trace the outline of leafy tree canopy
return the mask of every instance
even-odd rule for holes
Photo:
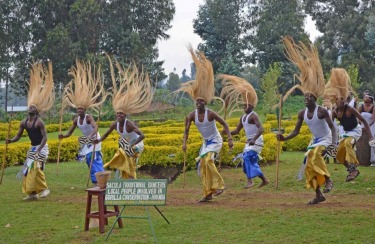
[[[40,1],[34,0],[28,1],[9,0],[0,2],[1,15],[0,19],[1,31],[6,30],[9,35],[0,35],[1,44],[1,60],[11,57],[0,64],[3,71],[6,65],[14,67],[13,85],[24,87],[28,78],[28,65],[32,60],[53,61],[55,83],[60,84],[60,89],[72,78],[67,75],[68,70],[74,63],[76,58],[97,63],[108,65],[105,57],[103,56],[104,52],[114,56],[117,60],[125,65],[134,62],[148,71],[152,80],[161,80],[166,77],[162,66],[163,62],[157,61],[158,57],[157,40],[169,38],[166,32],[170,27],[170,23],[175,12],[175,8],[172,0],[144,0],[140,1],[128,0],[112,0],[108,1],[86,0],[50,0]]]
[[[373,11],[371,0],[326,0],[322,1],[304,0],[306,12],[312,16],[313,20],[316,20],[316,24],[319,31],[324,34],[317,40],[324,70],[326,74],[332,67],[343,67],[347,69],[350,65],[354,64],[358,65],[360,81],[375,83],[375,65],[374,61],[375,55],[375,48],[370,46],[370,41],[365,39],[365,33],[371,33],[371,24],[369,24],[370,17]]]

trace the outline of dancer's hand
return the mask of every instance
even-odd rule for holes
[[[255,145],[255,140],[253,139],[251,139],[248,144],[251,146]]]
[[[233,140],[232,139],[228,139],[228,144],[230,151],[233,149],[234,145],[233,144]]]
[[[285,137],[281,134],[277,134],[276,136],[278,141],[285,141]]]

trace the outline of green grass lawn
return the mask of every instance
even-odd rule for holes
[[[187,172],[185,179],[181,176],[168,186],[167,204],[159,208],[172,224],[167,224],[154,208],[150,208],[158,243],[329,243],[375,243],[375,185],[375,168],[367,167],[360,167],[361,175],[353,182],[345,182],[346,172],[342,165],[330,163],[328,167],[334,182],[333,192],[326,194],[327,201],[313,206],[305,205],[314,195],[313,189],[305,189],[304,181],[297,181],[295,177],[302,161],[303,153],[283,153],[281,158],[279,180],[279,187],[275,189],[276,169],[275,164],[262,167],[271,183],[263,188],[242,189],[246,182],[245,176],[240,169],[223,169],[221,172],[226,184],[226,191],[209,203],[196,203],[201,196],[201,184],[196,171]],[[2,185],[0,185],[1,198],[0,213],[0,243],[102,243],[115,218],[110,218],[105,234],[99,234],[97,227],[83,232],[86,198],[87,165],[74,162],[67,162],[59,165],[48,163],[45,172],[51,193],[47,198],[26,202],[22,200],[21,183],[15,177],[21,166],[6,168]],[[109,239],[109,243],[153,243],[151,228],[147,221],[124,219],[124,228],[120,229],[116,226]],[[125,215],[145,215],[144,207],[126,207]],[[140,173],[139,178],[151,177]],[[254,179],[256,184],[260,183],[260,179]]]

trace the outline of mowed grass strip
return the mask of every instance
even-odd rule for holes
[[[197,200],[201,198],[202,186],[196,170],[186,172],[185,182],[182,174],[172,183],[168,185],[167,205],[158,207],[172,224],[168,225],[153,207],[149,207],[158,243],[275,243],[375,243],[374,219],[375,215],[375,167],[360,167],[361,174],[354,182],[344,182],[347,173],[343,165],[329,163],[328,168],[334,182],[333,192],[326,194],[327,201],[313,206],[305,204],[314,197],[314,190],[305,188],[305,182],[295,180],[303,158],[303,152],[294,152],[281,154],[279,188],[275,188],[276,164],[261,167],[271,183],[263,188],[256,188],[261,179],[254,179],[255,187],[245,190],[241,188],[247,183],[241,168],[223,169],[221,173],[226,183],[226,192],[207,203],[198,203]],[[0,238],[2,243],[102,243],[116,218],[110,218],[105,234],[99,234],[98,228],[93,228],[88,231],[83,231],[86,202],[87,167],[84,163],[66,162],[60,163],[57,176],[57,164],[47,163],[45,172],[51,193],[47,198],[27,202],[22,200],[21,182],[15,177],[21,166],[7,168],[0,189],[1,194],[0,217]],[[124,228],[120,229],[116,226],[109,238],[110,243],[153,243],[153,237],[149,224],[146,220],[124,219]],[[141,216],[146,215],[144,207],[125,207],[124,215]],[[138,178],[150,178],[150,176],[140,173]],[[94,200],[93,209],[97,207]]]

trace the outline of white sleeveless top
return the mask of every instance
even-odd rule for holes
[[[83,120],[83,122],[84,123],[80,124],[80,118],[77,119],[77,125],[78,127],[81,131],[84,136],[88,137],[89,135],[94,129],[90,123],[89,125],[86,121],[87,114],[85,114],[85,116]]]
[[[80,118],[77,119],[77,125],[78,127],[81,131],[84,136],[87,137],[94,131],[94,129],[91,124],[88,124],[86,120],[87,116],[87,114],[86,113],[82,123],[81,125],[80,122]],[[92,147],[93,145],[90,146],[82,149],[83,153],[84,154],[88,154],[86,153],[92,152]],[[101,142],[99,142],[95,147],[95,151],[100,151],[101,149]],[[100,135],[98,131],[97,134],[97,139],[100,139]]]
[[[312,148],[316,146],[327,146],[331,144],[332,142],[332,135],[327,123],[325,119],[319,119],[317,114],[319,105],[318,107],[317,105],[314,111],[312,119],[309,119],[307,116],[308,109],[306,107],[304,115],[304,121],[305,121],[314,137],[309,146],[309,148]]]
[[[255,124],[249,124],[248,121],[250,115],[254,113],[254,111],[251,112],[251,113],[243,115],[243,116],[241,119],[242,124],[246,134],[247,142],[245,146],[244,151],[247,151],[252,150],[258,152],[256,153],[260,153],[262,149],[263,143],[263,139],[262,135],[259,136],[256,141],[256,145],[249,145],[248,142],[252,139],[253,139],[256,134],[257,134],[258,128]]]
[[[253,110],[252,112],[246,115],[246,113],[242,118],[242,124],[246,134],[246,138],[249,140],[251,140],[256,134],[258,130],[258,127],[254,124],[249,124],[248,121],[249,117],[255,112]]]
[[[204,121],[202,122],[199,121],[198,116],[198,112],[199,111],[195,110],[195,121],[194,121],[196,125],[198,130],[201,134],[205,140],[213,139],[213,138],[218,136],[221,137],[219,132],[216,126],[215,120],[211,121],[212,122],[208,121],[208,111],[206,107],[204,117]]]
[[[308,109],[307,108],[305,109],[304,120],[308,126],[311,132],[315,138],[320,138],[326,136],[326,135],[331,133],[331,132],[325,119],[319,119],[317,114],[319,105],[318,107],[317,105],[314,111],[312,119],[309,119],[307,116]]]
[[[136,132],[130,132],[132,133],[127,132],[126,128],[126,124],[128,120],[126,118],[124,124],[123,128],[123,132],[121,133],[119,129],[120,124],[121,123],[117,122],[117,126],[116,130],[120,136],[124,138],[130,143],[134,142],[139,136]]]

